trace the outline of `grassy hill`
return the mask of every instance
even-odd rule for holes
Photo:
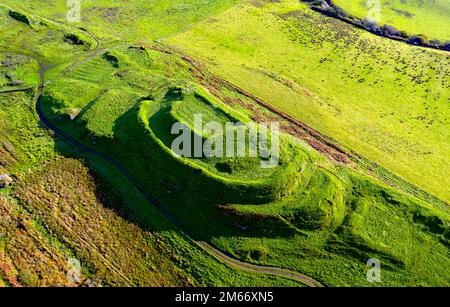
[[[161,200],[184,228],[242,260],[284,267],[306,273],[330,285],[368,285],[364,275],[365,259],[379,257],[388,268],[385,277],[385,285],[429,285],[446,284],[445,280],[436,275],[448,258],[448,239],[449,207],[428,204],[398,192],[348,166],[333,163],[312,150],[306,142],[284,135],[287,147],[295,148],[287,165],[291,166],[298,159],[296,180],[290,180],[281,188],[276,181],[266,180],[262,190],[250,182],[242,183],[245,173],[254,171],[252,167],[240,169],[236,180],[233,173],[221,174],[211,163],[175,157],[168,147],[171,137],[168,133],[174,117],[189,124],[195,114],[201,113],[206,118],[219,118],[231,112],[223,101],[247,98],[224,87],[215,86],[217,99],[206,92],[209,78],[199,77],[182,55],[154,50],[160,48],[122,48],[108,54],[116,58],[117,67],[112,67],[102,54],[81,65],[63,79],[47,86],[43,98],[45,113],[54,123],[84,143],[118,158],[155,197]],[[71,92],[65,92],[66,84],[76,84],[89,78],[78,73],[93,64],[103,67],[94,71],[105,71],[104,78],[81,88],[76,104]],[[267,191],[284,191],[280,196],[257,199]],[[75,107],[82,111],[72,120],[67,109]],[[244,120],[245,114],[236,110],[233,115]],[[196,82],[204,82],[205,89],[191,84]],[[164,67],[177,67],[176,71],[167,72]],[[254,115],[260,112],[256,106],[250,113]],[[195,94],[203,99],[194,103]],[[180,108],[180,104],[188,103],[190,107]],[[214,114],[209,107],[211,104],[215,105]],[[430,250],[435,258],[429,257]],[[252,173],[252,179],[259,175]],[[95,95],[91,92],[95,85]]]
[[[39,80],[39,65],[47,62],[52,69],[46,75],[49,79],[67,70],[72,60],[77,59],[92,51],[72,44],[65,39],[60,29],[40,24],[37,29],[8,16],[8,10],[3,8],[0,12],[1,28],[10,34],[2,37],[0,51],[1,71],[4,81],[0,88],[0,174],[10,174],[13,179],[12,185],[0,190],[0,286],[78,286],[67,279],[68,259],[74,257],[81,261],[82,268],[81,285],[122,286],[225,286],[238,285],[247,286],[276,285],[299,286],[297,282],[281,278],[231,269],[197,246],[159,213],[131,183],[106,162],[91,156],[84,156],[62,140],[43,128],[35,111],[36,91]],[[38,20],[35,16],[28,16],[32,25]],[[31,42],[30,37],[42,43]]]
[[[192,240],[207,241],[233,257],[254,264],[280,267],[307,274],[328,286],[375,286],[366,280],[368,258],[378,258],[382,264],[382,286],[448,286],[450,271],[450,216],[446,153],[448,149],[448,54],[409,46],[376,36],[310,10],[308,6],[297,1],[214,1],[208,5],[192,1],[169,1],[158,4],[140,1],[118,1],[116,6],[104,1],[86,3],[81,25],[60,24],[60,2],[50,10],[33,0],[21,2],[3,1],[15,9],[0,6],[0,27],[11,32],[0,40],[1,79],[0,124],[1,173],[12,173],[15,183],[0,192],[0,210],[10,217],[0,223],[0,266],[0,285],[47,285],[63,282],[65,258],[74,255],[82,260],[84,281],[110,285],[302,285],[293,281],[229,268]],[[176,120],[192,127],[195,113],[208,120],[250,123],[277,121],[280,125],[281,155],[277,169],[260,169],[261,158],[186,158],[175,155],[170,146],[174,137],[169,129]],[[44,80],[40,105],[46,119],[81,144],[78,149],[43,128],[34,110],[41,76]],[[415,187],[393,184],[376,163],[430,193],[417,194]],[[110,161],[117,161],[165,210],[155,207],[122,169]],[[41,268],[27,256],[37,253],[46,265]],[[192,131],[206,139],[207,132]],[[55,267],[54,276],[45,270]],[[368,159],[360,160],[355,152]]]

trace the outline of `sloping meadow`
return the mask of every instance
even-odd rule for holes
[[[199,237],[209,241],[238,258],[247,261],[284,267],[307,273],[329,285],[369,285],[364,274],[368,258],[377,258],[383,262],[384,285],[443,285],[448,282],[440,275],[448,266],[449,208],[437,208],[398,192],[348,166],[332,163],[301,141],[285,135],[289,155],[296,158],[285,160],[286,165],[295,175],[286,187],[265,183],[271,193],[267,195],[244,176],[233,177],[233,171],[223,173],[208,161],[195,161],[178,157],[170,151],[170,124],[176,119],[182,119],[187,125],[196,113],[204,114],[205,118],[217,117],[223,121],[228,108],[209,94],[206,89],[189,90],[198,80],[187,62],[175,55],[140,47],[124,47],[108,51],[108,57],[101,54],[78,67],[65,77],[47,86],[43,94],[43,106],[47,117],[60,127],[87,145],[112,156],[123,164],[177,219],[182,226]],[[78,87],[74,98],[66,86],[85,83],[89,86]],[[179,107],[180,103],[193,104],[184,108],[167,109],[171,104]],[[210,104],[216,107],[216,114],[211,113]],[[91,75],[86,67],[96,66]],[[68,109],[79,109],[72,116]],[[194,101],[195,94],[203,99]],[[235,115],[243,119],[245,114]]]

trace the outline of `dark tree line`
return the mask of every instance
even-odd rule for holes
[[[377,35],[390,38],[396,40],[405,42],[412,45],[432,48],[441,50],[450,51],[450,41],[443,42],[439,40],[429,40],[427,36],[423,34],[415,34],[411,35],[404,31],[401,31],[390,25],[386,24],[382,26],[371,20],[358,18],[349,14],[344,10],[338,6],[331,0],[299,0],[310,4],[312,9],[328,16],[336,18]]]

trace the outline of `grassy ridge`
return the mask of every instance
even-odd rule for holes
[[[234,195],[232,199],[238,195],[245,196],[238,201],[267,201],[267,199],[276,199],[288,194],[292,191],[292,187],[296,185],[297,181],[296,171],[301,165],[301,155],[294,153],[295,149],[288,148],[286,143],[282,143],[279,155],[279,167],[268,169],[261,168],[261,157],[241,159],[221,157],[211,158],[174,159],[181,162],[178,168],[185,167],[194,169],[191,175],[213,179],[223,187],[213,187],[205,182],[203,188],[210,191],[222,191],[226,200],[230,195]],[[183,94],[182,91],[187,89],[177,87],[168,89],[164,95],[165,99],[161,102],[156,100],[147,102],[141,105],[139,113],[139,119],[149,131],[149,134],[168,156],[174,156],[170,149],[173,137],[169,132],[173,123],[177,121],[177,115],[170,117],[174,110],[167,111],[166,109],[171,107],[171,99],[178,103],[195,105],[190,98],[203,101],[202,105],[190,110],[190,114],[185,113],[189,108],[184,109],[185,117],[189,119],[184,123],[188,124],[195,114],[202,114],[206,120],[214,118],[208,105],[215,105],[214,113],[219,117],[227,112],[219,108],[219,105],[212,102],[212,96],[199,88],[192,94]],[[192,133],[199,133],[201,137],[205,137],[201,131]],[[164,138],[169,138],[168,142],[162,142]],[[223,143],[227,137],[221,136]],[[300,153],[302,148],[296,148]],[[174,96],[168,100],[167,96]],[[232,129],[237,136],[236,129]],[[224,121],[228,121],[233,118],[229,118]],[[234,118],[233,122],[238,121]],[[248,156],[248,148],[246,150]]]

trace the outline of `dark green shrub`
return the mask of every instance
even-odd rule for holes
[[[255,260],[260,260],[258,261],[264,260],[266,259],[268,255],[268,251],[266,248],[262,247],[256,247],[255,249],[250,252],[250,257]]]
[[[119,62],[118,58],[111,54],[112,53],[107,52],[103,55],[103,59],[109,62],[113,67],[118,68],[119,66]]]
[[[13,11],[9,11],[9,16],[14,19],[20,22],[24,23],[28,25],[30,25],[30,21],[27,16],[18,12]]]

